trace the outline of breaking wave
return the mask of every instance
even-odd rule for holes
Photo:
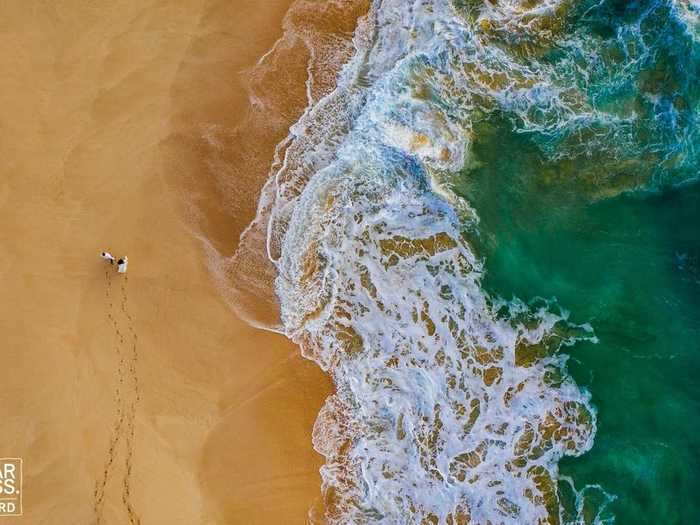
[[[596,513],[588,514],[585,523],[597,522],[608,497],[599,487],[585,487],[577,492],[570,480],[559,479],[558,462],[563,456],[578,456],[591,449],[596,431],[596,413],[588,394],[568,377],[561,347],[596,338],[590,325],[575,325],[553,301],[507,301],[490,295],[482,288],[483,262],[474,252],[464,232],[478,232],[478,211],[452,191],[455,176],[469,162],[476,124],[496,112],[508,118],[517,132],[528,134],[548,159],[606,154],[629,165],[655,155],[665,171],[644,173],[634,184],[643,185],[693,164],[697,134],[694,112],[660,94],[648,96],[643,106],[619,103],[654,53],[642,15],[612,35],[573,28],[571,20],[595,20],[597,3],[562,0],[481,2],[474,0],[375,0],[359,22],[350,45],[342,43],[345,62],[334,80],[309,80],[309,106],[278,149],[272,175],[262,192],[256,219],[243,236],[237,258],[250,259],[262,253],[275,266],[275,289],[281,311],[281,330],[301,346],[303,354],[330,373],[338,391],[326,401],[314,428],[314,447],[327,458],[321,471],[327,520],[331,523],[557,524],[582,522],[583,499],[593,490],[605,495]],[[692,27],[696,4],[680,1],[676,7],[661,2],[648,9],[678,9]],[[575,509],[565,509],[560,495],[564,483],[577,495]],[[656,129],[661,114],[674,119],[674,126]]]

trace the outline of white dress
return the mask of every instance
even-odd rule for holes
[[[124,257],[120,262],[118,265],[118,272],[121,273],[126,273],[128,264],[128,258]]]

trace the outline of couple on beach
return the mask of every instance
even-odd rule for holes
[[[125,256],[117,261],[117,269],[118,273],[126,273],[128,264],[128,258],[129,257]],[[112,266],[115,262],[115,257],[108,252],[101,252],[100,256],[104,259],[109,261]]]

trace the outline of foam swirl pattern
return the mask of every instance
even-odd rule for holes
[[[641,155],[656,155],[665,171],[643,172],[633,184],[642,186],[659,177],[685,177],[684,168],[695,161],[696,114],[652,99],[646,108],[631,108],[607,103],[636,77],[651,52],[637,22],[611,38],[571,29],[569,19],[589,16],[592,6],[565,0],[512,0],[495,2],[468,0],[376,0],[360,22],[353,38],[354,53],[343,68],[332,91],[309,99],[310,105],[279,150],[280,163],[263,192],[256,224],[266,226],[267,255],[277,269],[276,287],[284,333],[301,345],[303,353],[331,374],[338,392],[326,401],[314,429],[314,447],[327,458],[322,472],[326,519],[331,523],[563,524],[557,463],[564,456],[579,456],[593,447],[597,415],[588,395],[566,373],[566,356],[558,351],[583,339],[596,340],[589,325],[574,326],[554,303],[542,300],[527,303],[488,296],[481,285],[483,264],[470,245],[464,231],[478,232],[478,212],[452,191],[452,176],[469,164],[475,124],[496,111],[511,120],[514,129],[527,134],[552,159],[607,152],[621,162],[633,163]],[[657,132],[654,141],[645,140],[660,111],[675,111],[676,124],[669,136]],[[682,14],[691,32],[695,3],[664,7]],[[583,518],[583,491],[580,491],[576,523],[598,522],[595,512]]]

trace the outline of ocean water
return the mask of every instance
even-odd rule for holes
[[[327,458],[321,472],[327,523],[437,524],[698,523],[698,389],[700,305],[700,258],[698,166],[699,45],[697,1],[523,0],[375,0],[358,23],[347,59],[331,88],[320,93],[309,88],[309,106],[278,148],[270,178],[262,193],[257,217],[243,236],[238,258],[245,261],[262,254],[273,264],[282,324],[268,327],[283,332],[333,377],[337,392],[326,401],[314,427],[314,447]]]
[[[579,459],[560,461],[560,474],[584,485],[598,485],[614,498],[603,515],[616,523],[700,523],[700,459],[698,455],[700,416],[700,271],[700,185],[696,184],[650,192],[633,192],[598,200],[581,199],[578,185],[567,180],[542,180],[543,158],[525,137],[513,134],[506,123],[499,121],[482,134],[490,138],[474,149],[482,164],[465,175],[460,189],[480,211],[480,234],[474,241],[486,261],[485,289],[505,297],[556,297],[559,304],[572,312],[572,319],[593,325],[598,344],[583,343],[569,350],[568,370],[579,385],[591,392],[599,424],[593,448]]]

